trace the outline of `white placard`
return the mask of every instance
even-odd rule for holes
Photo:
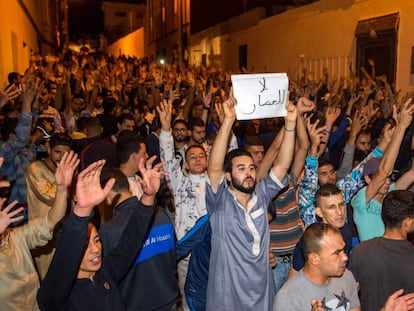
[[[286,73],[265,73],[261,74],[254,74],[232,75],[231,77],[232,81],[233,93],[237,101],[236,110],[236,115],[238,120],[248,120],[260,118],[267,118],[285,116],[287,113],[285,108],[288,94],[288,87],[289,81]]]

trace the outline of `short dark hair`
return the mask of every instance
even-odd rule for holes
[[[320,243],[323,238],[329,231],[334,233],[341,234],[339,230],[333,226],[329,224],[325,223],[313,223],[307,227],[301,238],[301,249],[304,258],[307,262],[309,254],[314,253],[319,253],[321,249]]]
[[[8,75],[8,80],[9,84],[12,84],[16,78],[17,79],[20,76],[19,73],[15,72],[10,72]]]
[[[104,97],[103,103],[102,106],[104,110],[104,113],[109,114],[113,111],[117,103],[115,98],[113,97]]]
[[[192,108],[196,107],[194,106],[199,106],[204,105],[204,103],[202,99],[198,97],[198,98],[195,99],[192,105]]]
[[[100,130],[101,126],[102,126],[101,121],[98,117],[94,116],[96,117],[88,117],[86,121],[85,128],[89,129]]]
[[[335,170],[335,166],[332,160],[323,156],[320,156],[318,159],[318,167],[324,167],[322,166],[332,165],[334,168]]]
[[[371,136],[371,132],[367,130],[363,129],[362,130],[358,132],[356,136],[356,140],[360,137],[358,136],[364,135],[372,137]]]
[[[66,133],[53,133],[51,137],[49,143],[49,145],[51,149],[58,145],[67,146],[71,149],[73,148],[73,142],[71,137]]]
[[[191,131],[195,130],[194,129],[194,127],[205,127],[205,125],[204,121],[200,118],[191,118],[188,123],[188,129]]]
[[[121,124],[127,120],[135,121],[134,116],[130,113],[124,113],[119,116],[118,115],[117,122],[119,124]]]
[[[189,146],[185,152],[185,159],[187,159],[187,156],[190,151],[191,150],[197,148],[203,150],[203,151],[206,156],[206,152],[203,146],[199,144],[194,144],[190,146]]]
[[[115,182],[112,188],[112,191],[119,193],[120,192],[124,192],[129,191],[129,184],[128,180],[126,176],[123,172],[116,168],[110,167],[104,167],[101,172],[100,179],[101,187],[104,187],[107,182],[112,178],[114,178]]]
[[[183,124],[188,130],[188,125],[186,121],[182,119],[177,119],[175,120],[174,120],[172,124],[172,128],[174,128],[176,124]]]
[[[141,148],[141,144],[145,143],[144,139],[136,133],[132,131],[128,130],[123,130],[120,134],[117,140],[116,147],[116,151],[119,164],[123,164],[127,162],[131,154],[134,153],[139,152]]]
[[[264,144],[262,140],[258,137],[254,136],[250,136],[246,139],[245,143],[244,148],[246,151],[253,146],[264,146]]]
[[[232,171],[232,160],[237,157],[243,156],[247,156],[251,158],[252,158],[251,154],[245,150],[243,149],[237,148],[239,149],[234,149],[227,153],[224,160],[224,172],[229,173],[233,172]]]
[[[87,125],[89,121],[88,119],[91,117],[81,117],[76,120],[76,127],[78,131],[82,131],[86,129],[87,127]]]
[[[336,185],[330,184],[325,184],[321,186],[320,187],[315,194],[316,206],[319,207],[320,205],[320,201],[321,197],[328,197],[339,194],[342,194],[341,190],[336,187]]]
[[[406,190],[396,190],[388,193],[383,200],[381,216],[383,221],[386,228],[396,228],[400,227],[403,221],[408,218],[414,218],[414,193],[410,191]]]

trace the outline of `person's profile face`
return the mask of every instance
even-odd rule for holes
[[[322,275],[326,277],[338,277],[342,276],[346,269],[346,265],[348,260],[348,257],[345,252],[345,247],[346,245],[343,239],[341,234],[330,231],[328,231],[324,236],[320,242],[320,250],[318,254],[319,260],[319,264],[318,266]]]

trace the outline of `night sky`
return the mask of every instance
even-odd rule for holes
[[[69,31],[71,40],[75,40],[79,37],[87,37],[94,38],[100,35],[98,34],[103,32],[103,15],[101,9],[102,0],[69,0]]]

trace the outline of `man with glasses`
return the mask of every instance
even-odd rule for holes
[[[185,120],[179,119],[177,119],[173,122],[172,127],[172,135],[174,143],[175,155],[175,156],[178,160],[182,169],[184,166],[185,153],[188,147],[187,143],[188,141],[188,133],[189,135],[187,123]]]

